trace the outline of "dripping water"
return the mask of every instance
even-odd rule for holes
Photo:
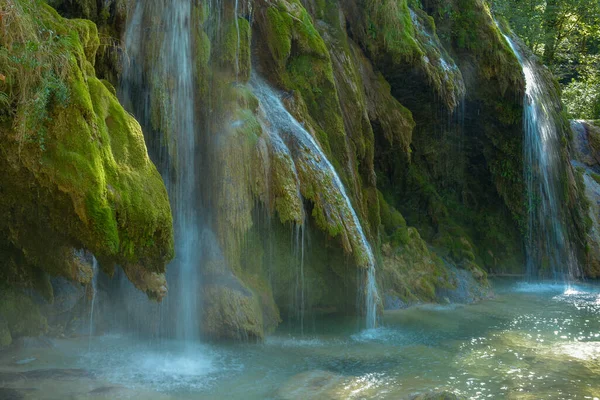
[[[97,281],[99,269],[98,266],[98,262],[94,256],[92,259],[92,278],[91,282],[92,296],[91,301],[89,322],[88,347],[88,351],[91,351],[91,339],[94,332],[93,325],[94,310],[96,301],[97,289]]]
[[[304,268],[305,234],[305,220],[301,223],[296,225],[295,234],[296,242],[295,251],[300,254],[296,254],[297,263],[296,274],[296,285],[295,298],[297,318],[300,324],[301,335],[304,335],[304,320],[306,309],[306,284]]]

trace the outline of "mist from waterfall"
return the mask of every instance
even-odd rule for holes
[[[530,278],[548,277],[557,281],[562,280],[570,281],[581,275],[565,223],[567,213],[564,203],[563,184],[561,180],[562,169],[561,148],[561,140],[557,115],[557,106],[560,102],[551,86],[553,82],[544,78],[539,66],[517,46],[511,38],[504,35],[522,67],[526,82],[523,120],[524,138],[523,143],[524,175],[527,191],[528,225],[527,238],[527,273]]]

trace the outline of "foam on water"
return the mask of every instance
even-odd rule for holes
[[[568,288],[567,284],[562,284],[550,282],[546,283],[542,282],[520,282],[516,284],[510,290],[519,293],[564,293]]]
[[[301,337],[303,338],[289,337],[273,336],[265,339],[265,344],[269,346],[274,346],[278,347],[291,348],[298,347],[296,348],[311,347],[324,347],[331,344],[330,342],[314,337]]]
[[[360,343],[371,342],[379,342],[383,343],[398,342],[405,342],[405,340],[402,340],[406,335],[402,333],[402,331],[397,328],[392,328],[382,326],[375,328],[362,330],[361,332],[351,335],[351,339],[356,342],[362,342]]]
[[[160,344],[149,342],[138,342],[126,337],[113,336],[101,337],[94,348],[103,350],[95,351],[82,358],[82,366],[91,367],[96,378],[105,380],[113,384],[122,385],[129,388],[143,388],[150,389],[160,392],[201,391],[210,387],[221,374],[242,370],[243,366],[226,353],[220,353],[209,346],[197,343],[193,344],[186,342],[164,342]]]

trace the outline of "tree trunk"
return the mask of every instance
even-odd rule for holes
[[[552,65],[554,61],[557,44],[557,35],[559,8],[559,0],[546,0],[546,6],[543,17],[544,43],[544,47],[543,60],[546,65]]]

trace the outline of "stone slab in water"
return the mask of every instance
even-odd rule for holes
[[[444,391],[442,392],[432,392],[421,394],[413,395],[409,400],[466,400],[466,397],[460,396],[448,391]]]
[[[7,383],[22,380],[41,380],[45,379],[60,380],[65,380],[85,378],[90,378],[93,376],[89,371],[81,369],[40,369],[36,370],[19,372],[0,372],[0,382]]]

